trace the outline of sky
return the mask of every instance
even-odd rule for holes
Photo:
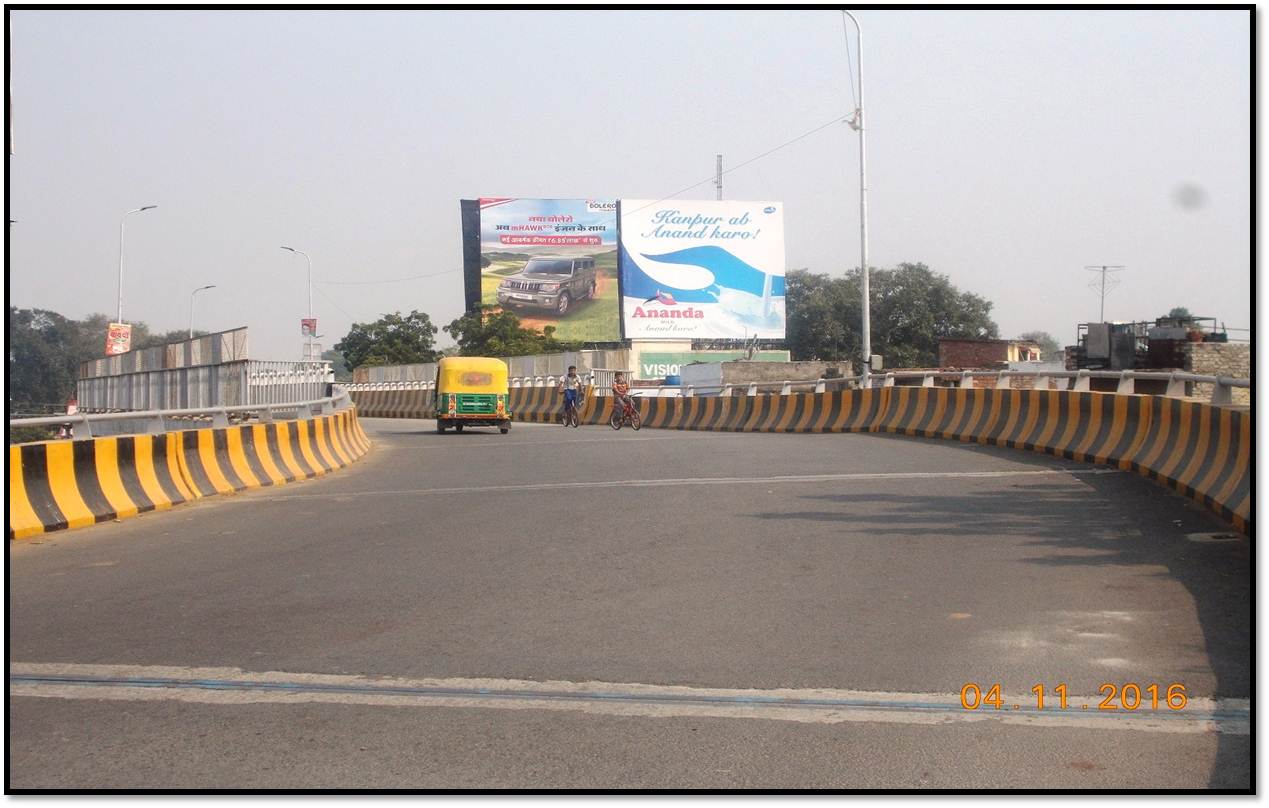
[[[308,311],[305,260],[279,246],[304,250],[312,258],[313,308],[326,348],[340,340],[351,324],[417,308],[442,327],[463,307],[459,199],[485,196],[658,199],[708,179],[677,198],[712,199],[715,153],[733,167],[852,111],[854,29],[849,60],[839,12],[811,11],[10,11],[13,152],[8,160],[9,305],[52,309],[74,318],[116,310],[120,223],[125,211],[154,203],[159,208],[126,217],[123,317],[161,331],[188,327],[192,289],[215,283],[197,297],[195,327],[212,331],[248,325],[253,359],[299,359],[301,319]],[[1251,14],[1240,11],[860,11],[867,132],[869,265],[923,262],[964,290],[986,297],[1004,338],[1039,329],[1070,345],[1078,323],[1097,319],[1099,303],[1086,264],[1125,265],[1105,303],[1107,320],[1150,320],[1179,305],[1237,328],[1251,328]],[[859,140],[850,127],[837,122],[724,176],[725,198],[784,202],[787,266],[837,275],[859,264]]]

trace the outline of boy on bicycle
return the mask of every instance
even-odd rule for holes
[[[633,405],[629,396],[629,385],[625,380],[623,372],[616,372],[611,387],[611,391],[615,400],[614,404],[614,408],[623,413],[626,408]]]
[[[575,411],[578,409],[582,381],[580,376],[576,372],[576,366],[569,366],[567,375],[563,376],[560,381],[559,390],[563,392],[565,397],[565,411],[571,408]]]

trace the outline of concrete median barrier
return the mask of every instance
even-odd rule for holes
[[[208,496],[285,483],[324,474],[347,465],[364,455],[370,446],[353,409],[311,419],[143,435],[15,445],[9,447],[9,538],[15,539],[127,517]]]
[[[1057,390],[895,386],[874,389],[746,396],[633,397],[644,424],[648,428],[744,432],[882,432],[996,445],[1043,453],[1076,461],[1105,464],[1141,474],[1201,503],[1249,535],[1252,526],[1250,413],[1160,396]],[[558,424],[563,403],[556,387],[512,388],[509,400],[514,420]],[[425,391],[372,391],[354,394],[362,414],[404,412],[397,417],[424,417],[414,402]],[[612,412],[612,398],[595,396],[588,392],[578,419],[584,424],[606,424]],[[392,395],[413,393],[416,399]]]

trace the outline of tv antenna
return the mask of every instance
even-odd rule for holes
[[[1105,322],[1104,307],[1106,295],[1121,283],[1113,274],[1124,271],[1127,267],[1123,265],[1086,265],[1084,270],[1100,273],[1100,278],[1095,278],[1087,285],[1095,291],[1099,291],[1101,302],[1099,318],[1099,322]]]

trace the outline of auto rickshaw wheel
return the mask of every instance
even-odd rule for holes
[[[456,432],[462,433],[464,429],[464,425],[461,423],[457,423],[454,427]]]
[[[437,419],[436,424],[436,432],[439,434],[444,434],[446,427],[445,422],[441,419]]]

